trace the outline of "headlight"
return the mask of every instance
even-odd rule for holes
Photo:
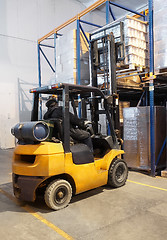
[[[50,131],[48,125],[44,122],[41,121],[37,122],[26,122],[17,124],[16,126],[11,129],[11,133],[19,140],[25,141],[29,141],[40,142],[45,140],[48,138],[49,134]]]

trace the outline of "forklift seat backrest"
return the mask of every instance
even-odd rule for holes
[[[94,158],[93,153],[92,153],[87,145],[80,143],[78,144],[74,144],[74,145],[70,147],[71,153],[72,151],[72,156],[74,164],[85,164],[94,162]]]
[[[98,137],[92,138],[93,145],[94,149],[99,148],[99,149],[103,149],[104,151],[110,149],[114,148],[113,147],[113,140],[111,136],[106,136],[108,137]]]
[[[53,134],[52,135],[62,141],[63,137],[63,133],[62,120],[60,119],[52,119],[52,120],[54,124]]]

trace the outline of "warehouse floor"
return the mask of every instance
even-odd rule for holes
[[[13,196],[11,178],[11,166],[12,150],[0,150],[0,218],[1,222],[0,227],[0,239],[5,240],[34,240],[38,239],[42,240],[47,239],[51,240],[68,239],[75,239],[88,240],[93,239],[98,240],[141,240],[158,239],[156,240],[166,239],[167,231],[167,179],[159,177],[153,178],[144,174],[133,172],[129,172],[128,180],[126,185],[118,189],[111,189],[106,186],[75,196],[68,207],[57,212],[49,210],[45,205],[43,200],[39,199],[34,204],[22,203],[18,202]]]

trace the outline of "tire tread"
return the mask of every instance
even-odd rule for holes
[[[126,163],[123,159],[115,158],[111,163],[111,164],[109,168],[108,175],[108,185],[109,185],[116,188],[123,186],[125,184],[128,177],[128,168]],[[127,169],[127,173],[126,177],[122,182],[121,184],[118,184],[115,179],[113,175],[113,171],[117,163],[120,162],[120,161],[124,163],[125,164]]]
[[[63,179],[57,179],[53,181],[47,186],[44,197],[46,205],[50,208],[54,210],[57,210],[65,208],[67,206],[68,206],[69,203],[71,199],[72,195],[72,188],[69,182]],[[57,184],[61,183],[63,182],[67,184],[68,184],[70,191],[69,199],[68,203],[61,206],[55,206],[55,205],[51,198],[52,198],[52,192],[56,185],[59,185]]]

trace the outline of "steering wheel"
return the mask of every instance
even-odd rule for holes
[[[84,125],[85,127],[87,132],[89,132],[91,136],[94,135],[93,127],[92,126],[92,122],[88,120],[86,120],[84,121]]]

